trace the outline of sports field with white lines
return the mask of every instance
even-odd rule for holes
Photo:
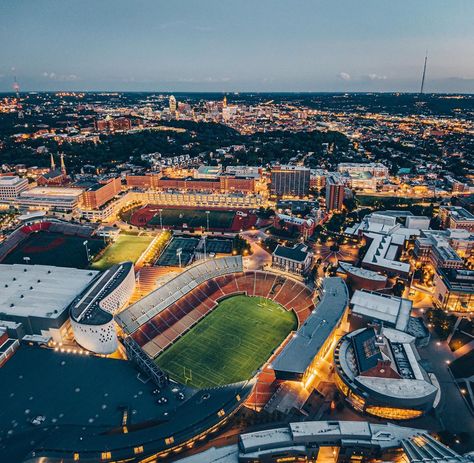
[[[249,379],[267,361],[271,354],[297,325],[296,316],[291,312],[286,310],[278,304],[264,298],[239,295],[224,300],[206,317],[155,360],[158,366],[169,373],[172,379],[198,388],[218,386]]]

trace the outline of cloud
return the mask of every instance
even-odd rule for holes
[[[219,83],[230,82],[231,79],[228,77],[212,77],[208,76],[210,77],[195,79],[197,78],[191,77],[182,77],[177,80],[178,82],[183,83]]]
[[[373,81],[378,80],[386,80],[387,78],[387,76],[385,75],[381,75],[373,73],[371,73],[367,75],[368,79]]]
[[[71,82],[76,81],[80,78],[75,74],[58,74],[54,72],[48,72],[46,71],[42,73],[42,77],[52,80],[60,82]]]
[[[345,81],[350,81],[351,79],[351,75],[345,72],[340,72],[338,76],[339,76],[339,78]]]

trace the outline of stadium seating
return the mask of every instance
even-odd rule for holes
[[[152,293],[151,297],[146,297],[116,317],[126,332],[129,331],[134,339],[150,357],[155,357],[178,339],[215,308],[220,300],[231,295],[244,293],[249,296],[258,296],[271,299],[280,304],[288,310],[294,311],[300,324],[304,322],[314,308],[312,291],[298,281],[268,272],[260,271],[242,271],[241,260],[231,257],[198,263]]]

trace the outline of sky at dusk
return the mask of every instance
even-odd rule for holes
[[[425,52],[428,48],[427,92],[474,92],[474,0],[170,0],[0,0],[0,91],[11,91],[14,74],[24,90],[239,91],[419,91]]]

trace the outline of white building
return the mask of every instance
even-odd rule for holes
[[[84,290],[98,273],[94,271],[43,265],[0,264],[0,320],[21,323],[27,335],[39,335],[61,342],[65,336],[68,328],[68,306],[79,293]]]
[[[37,187],[30,190],[21,192],[16,201],[17,205],[21,207],[28,208],[59,211],[64,212],[72,212],[76,210],[84,190],[80,188],[54,187]]]
[[[28,188],[28,179],[23,179],[17,176],[7,176],[1,177],[0,175],[0,201],[10,201],[16,199],[20,194],[20,193]]]
[[[133,262],[126,262],[113,266],[95,278],[93,282],[74,301],[70,306],[70,311],[71,324],[77,343],[86,349],[99,354],[111,354],[118,348],[118,343],[113,315],[119,311],[129,300],[135,288],[135,276]]]

